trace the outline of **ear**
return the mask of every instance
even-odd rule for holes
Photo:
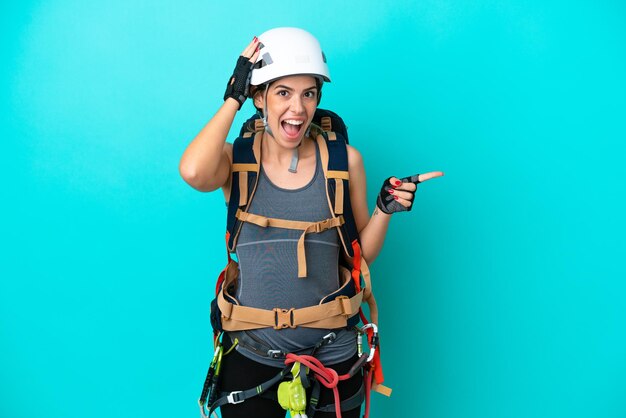
[[[254,93],[253,98],[253,102],[254,106],[258,109],[263,109],[264,107],[264,95],[262,91],[258,90]]]

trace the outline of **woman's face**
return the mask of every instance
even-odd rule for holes
[[[298,146],[304,137],[305,133],[313,118],[318,102],[318,90],[315,77],[303,75],[283,77],[271,83],[267,91],[267,95],[263,92],[259,92],[255,97],[255,105],[262,109],[264,104],[265,97],[267,97],[267,103],[268,123],[275,139],[279,145],[288,148],[294,148]]]

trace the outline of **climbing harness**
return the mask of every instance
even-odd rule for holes
[[[222,354],[222,345],[219,341],[198,403],[202,418],[208,418],[219,407],[228,404],[237,404],[256,396],[275,398],[271,391],[276,390],[276,398],[283,408],[290,411],[292,418],[313,418],[316,412],[335,412],[337,417],[341,418],[341,410],[347,411],[358,407],[365,401],[365,418],[369,416],[371,384],[370,373],[374,366],[371,362],[375,355],[378,344],[378,330],[375,324],[369,323],[357,329],[358,341],[358,359],[346,374],[339,375],[333,368],[324,366],[314,355],[316,351],[324,345],[333,343],[334,339],[327,335],[307,353],[300,354],[290,353],[284,355],[285,368],[269,380],[247,390],[222,392],[218,385],[221,359],[233,350],[237,344],[241,344],[238,339],[233,340],[233,344],[227,352]],[[357,393],[342,401],[340,401],[337,384],[354,376],[363,369],[363,382]],[[333,392],[334,403],[324,406],[317,406],[322,385]],[[363,352],[362,335],[368,335],[369,352]],[[307,403],[306,389],[311,389],[310,399]],[[383,393],[389,397],[391,391]]]
[[[318,108],[312,122],[320,128],[315,140],[319,148],[331,218],[316,222],[297,221],[264,217],[248,211],[256,190],[260,170],[261,144],[266,122],[257,115],[249,119],[243,126],[254,126],[254,132],[242,128],[240,135],[234,142],[226,237],[227,265],[221,273],[216,284],[216,296],[211,305],[211,321],[214,329],[216,350],[199,403],[202,414],[205,418],[222,405],[240,403],[253,396],[267,396],[267,392],[277,390],[280,403],[295,416],[302,418],[312,418],[316,411],[333,412],[340,418],[342,409],[349,410],[359,406],[365,401],[366,417],[369,412],[369,393],[374,390],[389,396],[391,391],[384,386],[378,345],[377,306],[371,290],[369,270],[361,252],[358,233],[350,204],[350,189],[347,154],[347,131],[341,119],[332,112]],[[296,309],[292,307],[279,307],[264,309],[241,305],[235,297],[239,272],[237,262],[230,257],[235,250],[238,236],[245,221],[261,227],[276,227],[302,231],[297,246],[298,278],[305,279],[307,275],[307,262],[304,243],[307,236],[333,228],[337,229],[344,253],[339,268],[341,287],[334,292],[326,296],[316,305]],[[306,327],[332,330],[355,328],[361,319],[364,325],[357,329],[357,345],[358,359],[347,374],[339,375],[331,368],[323,365],[315,356],[315,352],[324,345],[333,343],[336,335],[331,331],[315,346],[296,353],[285,353],[251,337],[246,331],[269,327],[279,330],[287,328]],[[264,357],[284,359],[285,367],[273,378],[253,388],[225,393],[219,390],[219,373],[222,354],[220,338],[223,331],[227,331],[234,344]],[[354,376],[363,371],[363,383],[360,390],[350,398],[340,402],[337,383]],[[332,405],[317,406],[321,385],[333,391],[335,400]],[[368,322],[361,308],[361,302],[367,302],[372,322]],[[303,405],[302,392],[310,388],[309,403]],[[363,353],[364,337],[370,350]],[[333,125],[338,127],[340,131],[332,131]]]

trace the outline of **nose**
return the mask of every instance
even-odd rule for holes
[[[304,106],[302,97],[297,96],[299,95],[293,95],[290,103],[290,107],[292,111],[296,114],[300,114],[304,112]]]

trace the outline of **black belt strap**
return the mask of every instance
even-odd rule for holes
[[[283,380],[285,376],[289,374],[291,370],[291,366],[284,369],[271,379],[253,388],[243,391],[221,392],[218,398],[211,406],[207,416],[210,416],[215,409],[227,404],[237,404],[255,396],[261,396],[271,398],[275,397],[274,392],[269,396],[266,392],[278,383]],[[307,416],[312,418],[317,411],[324,412],[336,412],[335,404],[333,403],[320,407],[317,406],[321,385],[316,379],[313,379],[314,383],[307,410]],[[351,397],[341,401],[340,405],[341,411],[348,411],[359,407],[365,399],[365,388],[362,382],[359,390]]]
[[[259,356],[277,359],[282,359],[286,358],[286,352],[276,349],[275,349],[251,335],[245,331],[231,331],[227,333],[233,343],[236,338],[239,346]],[[317,350],[323,346],[334,342],[336,338],[336,333],[330,332],[315,345],[291,352],[298,355],[303,354],[314,355]]]
[[[235,404],[240,403],[252,397],[260,395],[275,385],[282,380],[289,372],[290,374],[291,366],[284,369],[271,379],[253,388],[243,391],[221,392],[216,401],[211,405],[208,416],[216,409],[226,404]]]
[[[336,412],[336,410],[334,402],[330,404],[321,407],[317,407],[321,386],[319,382],[315,381],[307,410],[307,417],[312,418],[316,412]],[[348,411],[359,407],[365,399],[365,387],[363,381],[358,391],[350,397],[340,402],[340,407],[341,411]]]

